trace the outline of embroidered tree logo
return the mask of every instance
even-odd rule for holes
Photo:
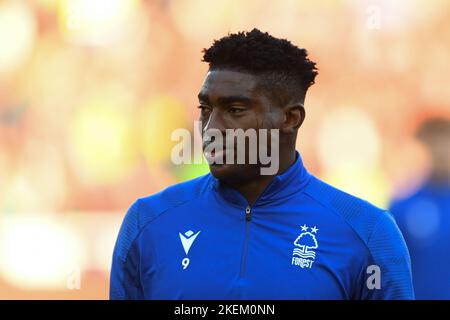
[[[306,253],[311,252],[310,249],[316,249],[318,248],[318,244],[315,235],[310,232],[305,232],[300,234],[294,242],[294,245],[299,247],[302,253]]]

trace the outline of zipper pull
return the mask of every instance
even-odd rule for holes
[[[251,219],[251,207],[249,206],[247,206],[245,212],[246,221],[250,221]]]

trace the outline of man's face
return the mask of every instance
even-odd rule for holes
[[[258,129],[267,129],[278,128],[283,115],[281,108],[272,106],[270,101],[258,86],[258,76],[238,71],[222,70],[210,70],[206,77],[199,93],[200,120],[202,124],[203,147],[205,156],[210,164],[210,171],[217,178],[226,182],[233,183],[254,179],[259,173],[260,164],[249,164],[248,153],[256,150],[249,150],[249,143],[245,143],[245,164],[236,164],[238,155],[236,142],[233,146],[226,142],[226,129],[240,129],[244,130],[253,129],[258,133]],[[208,152],[209,141],[207,132],[211,130],[220,131],[223,137],[224,149]],[[231,164],[225,155],[229,154],[230,148],[234,150],[235,156]],[[214,162],[220,162],[219,157],[223,160],[222,165]]]

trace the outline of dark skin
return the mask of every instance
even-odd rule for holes
[[[222,182],[232,187],[245,197],[249,204],[253,205],[258,198],[275,176],[282,173],[290,167],[296,160],[295,148],[297,132],[305,117],[303,101],[291,101],[285,105],[280,105],[271,99],[269,93],[262,89],[260,84],[261,80],[260,76],[238,71],[219,69],[221,70],[210,70],[207,74],[199,94],[199,106],[201,110],[200,119],[202,123],[202,133],[207,129],[219,129],[225,138],[225,129],[279,129],[279,171],[274,175],[260,175],[261,164],[210,164],[210,172]],[[248,147],[246,143],[246,154],[248,154]]]

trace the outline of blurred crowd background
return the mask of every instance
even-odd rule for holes
[[[413,192],[429,176],[432,160],[424,147],[415,137],[416,128],[428,118],[450,116],[450,2],[445,0],[349,0],[242,0],[0,0],[0,298],[104,299],[108,297],[109,272],[113,247],[124,213],[136,198],[151,194],[169,185],[207,172],[207,165],[174,165],[170,160],[172,130],[184,127],[194,132],[193,121],[198,118],[197,94],[208,66],[201,61],[201,50],[229,32],[258,28],[275,36],[286,38],[308,50],[311,59],[317,62],[319,74],[306,99],[306,120],[299,132],[298,147],[309,171],[332,184],[387,209],[393,197],[404,197]]]

